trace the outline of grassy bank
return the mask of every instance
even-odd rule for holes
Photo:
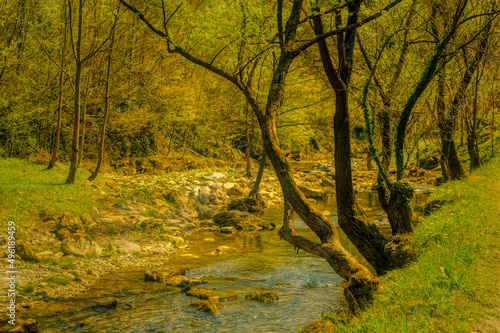
[[[332,315],[324,315],[334,321],[333,332],[500,332],[500,219],[500,162],[497,158],[471,175],[467,180],[450,183],[437,188],[431,199],[451,201],[425,219],[415,232],[414,239],[419,258],[405,269],[393,271],[381,279],[385,288],[376,298],[372,307],[364,311],[351,321],[345,322]]]
[[[54,211],[80,214],[91,211],[91,207],[101,207],[96,197],[96,190],[90,186],[88,182],[84,181],[89,175],[87,171],[79,169],[75,185],[64,185],[68,172],[68,168],[59,166],[47,171],[47,165],[34,164],[20,159],[0,159],[0,214],[3,220],[1,226],[6,228],[7,222],[12,219],[21,230],[30,226],[41,211]],[[97,183],[101,182],[98,178]]]

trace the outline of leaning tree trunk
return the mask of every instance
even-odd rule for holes
[[[266,153],[264,148],[261,158],[257,175],[251,191],[250,190],[249,197],[251,198],[256,197],[254,198],[258,198],[259,194],[258,196],[260,185],[262,180],[263,174],[265,168],[266,160]]]

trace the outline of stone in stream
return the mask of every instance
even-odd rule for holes
[[[302,186],[299,185],[298,187],[302,193],[307,197],[305,198],[318,199],[323,199],[327,198],[328,194],[325,190],[321,189],[315,189]]]
[[[219,301],[222,302],[224,302],[236,300],[238,299],[238,295],[234,293],[229,293],[231,294],[226,294],[222,296],[219,297]]]
[[[258,291],[247,294],[244,299],[251,301],[255,301],[263,303],[275,303],[279,301],[279,297],[277,293],[272,291]]]
[[[183,287],[188,285],[192,283],[191,279],[190,279],[183,275],[178,275],[167,278],[164,283],[168,286]]]
[[[239,230],[254,230],[271,229],[275,227],[275,224],[267,222],[249,213],[235,210],[219,212],[218,214],[214,215],[213,220],[218,226],[223,227],[233,227]]]
[[[220,233],[229,234],[233,234],[237,232],[236,228],[234,227],[224,227],[220,228]]]
[[[96,311],[103,310],[112,310],[117,308],[118,303],[118,299],[113,297],[107,297],[109,298],[105,298],[97,300],[90,308],[91,308]]]
[[[209,299],[210,300],[204,300],[191,303],[190,306],[194,307],[196,310],[204,312],[215,315],[220,315],[220,312],[216,304],[216,303]]]
[[[215,254],[222,254],[229,253],[233,253],[237,251],[235,248],[227,246],[220,246],[216,248]]]
[[[189,286],[184,289],[181,291],[186,293],[186,295],[191,296],[193,296],[203,300],[204,299],[211,299],[217,297],[218,293],[218,292],[211,290],[210,289],[198,286]]]
[[[186,268],[179,268],[175,269],[169,268],[163,268],[154,270],[146,271],[145,274],[145,281],[150,282],[164,282],[169,278],[175,276],[183,276],[187,273],[188,269]]]

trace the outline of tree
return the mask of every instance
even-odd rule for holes
[[[278,119],[285,97],[285,80],[293,60],[311,46],[330,36],[354,31],[353,26],[333,30],[322,34],[304,43],[300,43],[298,33],[303,0],[294,0],[287,19],[283,27],[283,1],[278,1],[276,13],[277,33],[273,40],[279,39],[279,55],[276,59],[276,64],[269,87],[266,104],[263,109],[256,101],[255,95],[251,88],[239,79],[237,75],[233,75],[210,62],[205,61],[195,56],[182,47],[171,35],[168,29],[168,23],[173,14],[167,15],[164,2],[162,0],[162,18],[163,24],[161,29],[154,26],[137,7],[124,0],[119,0],[123,5],[138,16],[153,32],[166,41],[169,52],[178,54],[190,61],[207,69],[231,82],[242,91],[257,116],[262,133],[266,153],[274,168],[282,188],[285,201],[285,214],[283,228],[279,231],[280,236],[298,248],[325,258],[335,271],[349,282],[346,288],[346,295],[353,305],[357,302],[363,304],[370,299],[373,291],[378,289],[380,283],[377,277],[355,259],[340,243],[337,231],[332,222],[311,205],[299,189],[294,179],[290,166],[281,149],[276,129]],[[294,229],[291,217],[292,210],[299,215],[306,224],[318,235],[320,242],[312,242],[297,234]],[[355,26],[359,26],[382,15],[382,10],[357,23],[357,18],[348,20]],[[372,255],[368,259],[380,273],[388,268],[389,264],[384,262],[382,266]],[[395,1],[383,9],[388,10],[401,1]]]
[[[66,180],[66,184],[74,184],[78,165],[79,139],[80,132],[81,98],[81,89],[82,71],[86,62],[96,55],[99,50],[103,47],[110,37],[111,33],[98,45],[92,45],[89,52],[86,54],[83,53],[82,46],[84,33],[83,29],[84,17],[84,7],[85,1],[79,0],[77,8],[77,21],[76,42],[75,40],[73,24],[74,24],[73,14],[73,0],[68,2],[69,8],[69,20],[70,38],[73,55],[75,63],[76,71],[74,79],[74,116],[73,133],[70,160],[70,168],[68,176]]]
[[[55,138],[55,142],[52,151],[52,155],[51,159],[49,163],[48,169],[52,169],[55,165],[58,159],[58,154],[60,141],[61,129],[62,105],[63,99],[64,75],[64,64],[66,44],[67,30],[66,3],[64,0],[63,4],[62,15],[64,23],[63,28],[63,36],[61,48],[61,54],[59,80],[59,93],[58,102],[57,117]]]
[[[104,105],[104,113],[99,147],[98,160],[96,167],[94,171],[88,179],[89,181],[93,181],[97,177],[102,164],[103,156],[104,152],[104,148],[106,133],[106,124],[108,120],[109,109],[110,99],[110,75],[112,67],[112,58],[113,48],[115,40],[115,31],[118,19],[116,15],[112,28],[110,43],[108,52],[106,72],[105,86]]]

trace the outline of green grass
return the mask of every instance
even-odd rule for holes
[[[71,279],[68,278],[68,277],[57,275],[53,275],[55,276],[50,276],[45,279],[45,281],[50,282],[55,284],[64,285],[68,285],[71,283]]]
[[[468,332],[481,326],[485,323],[500,323],[499,303],[497,300],[500,296],[500,268],[498,264],[500,240],[500,172],[500,161],[495,159],[469,176],[467,180],[450,183],[437,188],[434,199],[453,199],[454,202],[447,204],[424,220],[414,234],[414,243],[419,255],[417,260],[404,269],[393,271],[381,278],[384,288],[382,292],[376,295],[373,306],[363,311],[350,321],[346,322],[336,319],[334,332]],[[491,326],[483,331],[492,331]],[[325,315],[331,319],[335,316]]]
[[[64,185],[68,172],[68,168],[59,166],[47,171],[45,165],[34,164],[20,159],[0,159],[0,195],[2,199],[0,205],[0,215],[4,216],[4,221],[13,220],[21,230],[25,227],[29,227],[37,217],[40,211],[53,212],[66,212],[78,215],[86,212],[90,212],[92,207],[102,207],[96,198],[96,190],[89,186],[81,186],[89,175],[86,170],[78,169],[75,185]]]
[[[21,292],[26,293],[33,293],[35,289],[35,286],[31,284],[28,284],[26,285],[21,288]]]

